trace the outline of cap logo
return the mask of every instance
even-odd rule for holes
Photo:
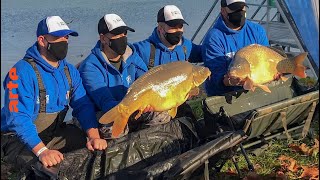
[[[123,26],[127,26],[126,25],[123,21],[118,15],[114,14],[108,14],[104,16],[104,19],[105,21],[109,31],[111,31],[116,28]]]
[[[67,25],[65,24],[67,23],[63,22],[58,23],[61,25],[59,26],[62,26]]]
[[[47,18],[47,25],[49,33],[61,30],[69,30],[69,28],[65,22],[58,16],[52,16]]]
[[[117,23],[123,20],[118,18],[113,20],[114,23]]]
[[[165,21],[168,21],[178,19],[184,19],[181,13],[181,12],[176,6],[172,5],[168,5],[164,7],[164,17]]]
[[[179,15],[180,15],[180,12],[178,11],[173,11],[171,12],[172,16]]]

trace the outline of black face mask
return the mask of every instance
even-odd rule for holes
[[[174,33],[166,33],[164,37],[165,37],[165,38],[171,45],[175,45],[179,43],[182,37],[183,32],[179,31],[178,31]]]
[[[232,13],[228,13],[228,19],[230,22],[231,23],[236,27],[240,27],[244,25],[245,21],[245,14],[246,12],[242,10],[237,10],[239,11],[236,11]]]
[[[68,49],[68,43],[67,41],[63,41],[59,42],[51,43],[46,39],[48,43],[47,51],[54,57],[56,61],[62,60],[66,57]]]
[[[119,55],[123,55],[125,53],[127,45],[127,38],[128,37],[125,36],[121,37],[117,39],[110,39],[109,47],[115,52]]]

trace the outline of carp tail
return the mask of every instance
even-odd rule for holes
[[[306,68],[303,64],[303,62],[306,57],[308,53],[304,52],[306,53],[302,53],[295,57],[294,60],[295,68],[293,74],[299,77],[304,78],[306,77],[306,73],[305,72]]]

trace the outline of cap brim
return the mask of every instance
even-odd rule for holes
[[[78,33],[76,31],[68,30],[61,30],[57,31],[54,32],[49,33],[47,33],[52,35],[54,36],[61,37],[63,37],[69,35],[74,36],[78,36]]]
[[[186,24],[189,25],[185,20],[181,19],[175,19],[173,20],[168,21],[164,22],[169,26],[172,27],[174,27],[178,25]]]
[[[109,32],[115,35],[121,34],[124,33],[129,30],[129,31],[134,32],[135,32],[135,30],[127,26],[123,26],[116,28]]]
[[[234,11],[238,10],[243,9],[244,6],[249,7],[245,4],[247,3],[241,2],[237,2],[233,3],[227,6],[230,10]]]

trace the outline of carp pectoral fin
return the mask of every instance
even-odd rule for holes
[[[255,90],[253,81],[251,80],[253,79],[248,78],[247,79],[244,84],[243,87],[245,90],[250,90],[254,91]]]
[[[286,77],[282,76],[280,77],[282,81],[287,81],[289,79]]]
[[[116,138],[119,137],[120,134],[124,131],[125,127],[126,126],[128,121],[128,117],[124,117],[120,115],[119,116],[120,118],[114,121],[112,128],[112,138]]]
[[[302,53],[295,57],[294,56],[294,60],[295,68],[293,74],[298,76],[302,78],[305,78],[306,77],[306,73],[305,72],[306,68],[303,64],[303,62],[305,59],[308,53],[304,52],[306,53]]]
[[[104,124],[108,124],[115,121],[117,119],[121,116],[121,115],[118,110],[118,106],[116,106],[110,110],[103,115],[99,120],[99,123]]]
[[[196,87],[192,88],[189,92],[189,96],[197,96],[199,94],[200,90],[198,87]]]
[[[258,84],[259,85],[255,85],[261,88],[263,90],[269,93],[271,93],[271,91],[266,85],[262,85]]]
[[[173,107],[172,109],[168,110],[168,114],[173,118],[176,116],[177,112],[177,107]]]

